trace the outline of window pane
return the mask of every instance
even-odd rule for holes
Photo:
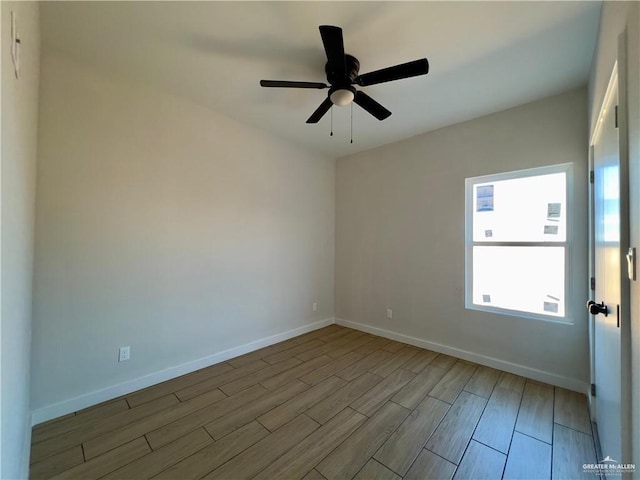
[[[473,303],[480,306],[495,307],[525,312],[563,317],[565,313],[564,287],[565,283],[565,247],[522,247],[476,246],[473,249]]]
[[[495,241],[564,242],[566,238],[566,172],[503,180],[478,184],[473,186],[473,240],[476,242]]]
[[[620,240],[620,193],[619,189],[620,183],[620,177],[619,166],[617,165],[608,165],[603,168],[602,172],[603,176],[602,189],[602,199],[603,203],[602,207],[604,218],[604,224],[602,228],[603,233],[597,232],[598,236],[604,235],[603,239],[597,239],[609,243],[618,243]]]

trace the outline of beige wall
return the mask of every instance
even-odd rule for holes
[[[199,361],[219,352],[333,316],[335,161],[307,153],[204,108],[149,88],[98,74],[51,52],[43,52],[41,94],[33,350],[32,405],[38,420],[142,385],[158,372]],[[131,345],[131,361],[117,363],[117,347]],[[318,302],[318,312],[312,312],[312,302]]]
[[[336,317],[434,343],[453,353],[583,391],[589,378],[588,327],[583,305],[587,294],[587,102],[586,89],[580,89],[338,160],[336,174]],[[464,218],[465,178],[566,162],[574,162],[574,199],[573,294],[568,300],[575,316],[571,325],[466,310],[464,304]],[[393,308],[393,320],[386,320],[386,308]]]
[[[629,243],[640,253],[640,32],[640,2],[614,2],[608,1],[603,3],[599,34],[592,66],[589,88],[589,115],[592,130],[598,115],[617,54],[618,36],[626,30],[626,39],[627,61],[626,65],[627,103],[629,166],[630,234]],[[631,458],[623,458],[622,461],[640,466],[640,279],[630,283],[631,303],[631,339],[628,343],[631,349],[631,358],[630,391],[632,396],[631,417]],[[640,478],[640,472],[636,471],[636,475]]]
[[[37,141],[37,129],[40,43],[39,28],[39,5],[34,2],[3,2],[1,4],[1,107],[1,247],[1,326],[0,330],[1,382],[0,389],[1,399],[0,478],[5,479],[23,478],[27,476],[30,435],[29,387],[34,223]],[[11,58],[11,10],[15,13],[21,41],[19,56],[21,78],[15,79]]]

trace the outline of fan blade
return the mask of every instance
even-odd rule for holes
[[[333,104],[328,96],[325,100],[314,112],[307,120],[306,123],[317,123],[326,113],[333,105]]]
[[[427,74],[429,70],[429,64],[426,58],[382,69],[361,75],[359,75],[354,82],[361,86],[366,86],[422,75]]]
[[[387,118],[391,115],[391,112],[365,93],[361,91],[357,91],[355,96],[354,101],[357,104],[376,118],[381,121]]]
[[[346,63],[343,38],[342,30],[340,27],[323,25],[319,27],[320,32],[328,61],[331,66],[334,73],[340,76],[346,76]]]
[[[263,87],[295,88],[320,89],[328,88],[327,84],[316,82],[287,81],[271,80],[261,80],[259,84]]]

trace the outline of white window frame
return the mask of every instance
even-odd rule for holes
[[[572,256],[571,246],[573,239],[573,163],[561,164],[475,177],[465,179],[465,307],[469,309],[503,315],[534,319],[565,324],[573,324],[572,298],[573,285],[571,272]],[[565,305],[564,316],[548,315],[508,309],[495,306],[475,304],[473,300],[473,246],[520,246],[565,247],[565,263],[564,270],[565,274],[564,297]],[[508,241],[494,242],[490,241],[474,242],[473,237],[473,193],[475,185],[506,180],[551,174],[566,173],[566,237],[564,242],[548,242]]]

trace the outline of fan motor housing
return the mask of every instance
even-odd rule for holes
[[[358,75],[360,66],[358,59],[348,54],[345,54],[346,70],[346,77],[337,72],[335,64],[327,62],[325,66],[325,70],[328,82],[333,86],[338,87],[346,87],[352,84]]]

